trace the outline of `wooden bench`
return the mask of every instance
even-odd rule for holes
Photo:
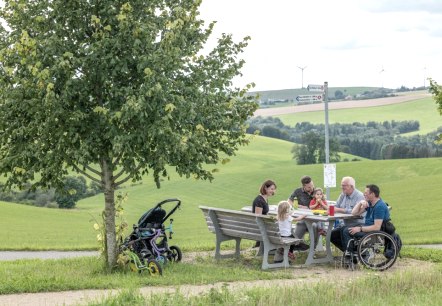
[[[215,259],[230,257],[234,257],[238,258],[240,255],[240,247],[241,239],[260,241],[263,245],[263,254],[262,269],[285,267],[289,267],[288,254],[290,245],[302,241],[301,239],[281,237],[279,233],[279,228],[274,217],[239,211],[203,206],[199,206],[203,213],[209,230],[216,235],[216,244]],[[283,261],[280,263],[268,263],[270,250],[271,251],[279,248],[284,248]],[[221,242],[235,240],[237,245],[233,254],[227,254],[221,255]]]

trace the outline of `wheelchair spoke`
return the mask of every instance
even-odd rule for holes
[[[358,257],[360,262],[367,267],[376,270],[383,270],[387,269],[393,265],[397,258],[397,250],[396,245],[391,236],[385,233],[381,232],[374,232],[365,236],[359,241],[357,242],[358,246]]]

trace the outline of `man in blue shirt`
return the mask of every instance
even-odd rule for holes
[[[365,221],[364,225],[359,225],[352,227],[347,227],[342,231],[343,245],[348,246],[348,241],[354,237],[361,238],[370,232],[375,231],[380,231],[383,221],[387,221],[390,219],[390,215],[387,204],[380,198],[380,191],[379,186],[372,184],[366,186],[364,194],[365,200],[356,204],[351,213],[359,216],[366,212]]]

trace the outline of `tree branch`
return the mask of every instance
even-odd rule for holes
[[[125,178],[118,182],[116,182],[117,178],[121,176],[124,172],[124,170],[123,170],[120,172],[115,176],[114,177],[114,185],[115,187],[119,186],[124,183],[128,181],[129,179],[133,177],[134,176],[129,175]],[[134,172],[138,172],[142,167],[140,164],[134,171]]]
[[[119,162],[122,156],[122,153],[120,153],[117,157],[113,163],[112,161],[112,166],[115,167],[116,167],[116,166]]]
[[[88,165],[83,165],[86,169],[101,177],[102,175],[103,174],[99,171],[94,169]]]
[[[93,181],[94,181],[101,184],[102,183],[101,179],[98,179],[94,177],[85,171],[80,168],[76,165],[72,165],[76,171],[82,174]],[[97,171],[96,170],[89,167],[84,167],[91,171],[100,176],[101,178],[101,173]]]
[[[127,177],[123,179],[119,182],[115,182],[114,184],[115,188],[121,185],[126,182],[131,178],[133,177],[130,175],[127,176]]]

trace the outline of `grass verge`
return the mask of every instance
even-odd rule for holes
[[[190,263],[186,262],[168,265],[164,268],[162,277],[153,277],[146,273],[140,274],[124,270],[112,273],[104,273],[103,261],[95,257],[90,257],[56,260],[21,260],[0,262],[0,294],[26,293],[89,289],[110,289],[114,288],[127,289],[148,286],[169,286],[213,284],[219,282],[289,279],[300,277],[292,268],[266,271],[261,270],[261,258],[249,253],[241,256],[240,260],[232,259],[215,260],[212,256],[203,256],[197,257]],[[410,247],[404,247],[401,254],[405,257],[442,263],[442,250],[419,249]],[[300,256],[298,263],[304,263],[305,257]]]
[[[436,270],[425,273],[415,270],[403,272],[399,272],[386,276],[380,273],[370,274],[362,278],[353,281],[337,280],[332,283],[323,280],[315,284],[305,284],[297,286],[280,286],[276,285],[266,288],[257,288],[242,290],[230,290],[225,287],[219,290],[212,289],[207,293],[197,296],[186,296],[178,291],[174,294],[167,293],[144,296],[137,290],[127,290],[116,296],[88,305],[197,305],[334,305],[440,305],[442,294],[440,288],[442,284],[442,267],[438,266]]]

